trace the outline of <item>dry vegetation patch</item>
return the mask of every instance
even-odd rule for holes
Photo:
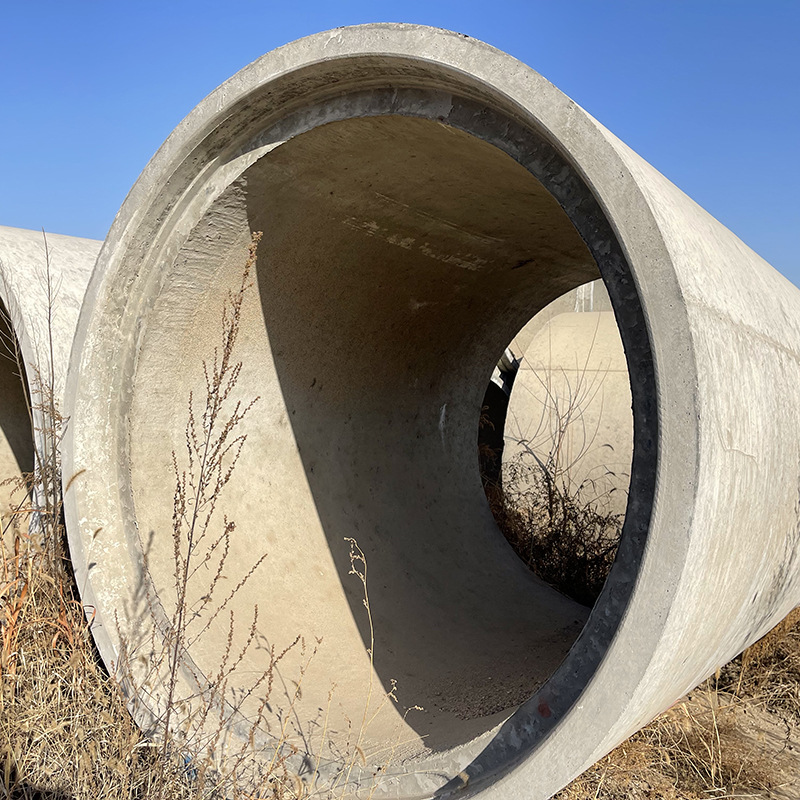
[[[613,563],[619,543],[623,520],[622,515],[599,511],[593,503],[583,498],[579,492],[570,492],[554,472],[538,465],[519,459],[504,467],[504,478],[502,487],[488,483],[485,488],[493,515],[502,533],[522,560],[543,580],[567,596],[588,607],[593,605],[600,593]]]
[[[15,536],[13,553],[4,553],[0,590],[2,645],[0,656],[0,797],[25,799],[90,798],[104,797],[141,798],[156,796],[155,778],[168,785],[171,798],[189,797],[191,788],[182,764],[157,762],[160,756],[133,723],[118,685],[106,674],[94,649],[83,608],[74,595],[70,577],[49,560],[39,543],[29,536]]]

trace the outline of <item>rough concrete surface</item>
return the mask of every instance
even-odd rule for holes
[[[122,644],[148,641],[158,622],[146,609],[171,608],[172,452],[183,453],[189,394],[204,395],[202,363],[219,343],[221,306],[240,275],[252,231],[264,231],[254,288],[243,306],[236,399],[262,398],[240,426],[248,441],[217,511],[236,521],[228,580],[244,576],[260,553],[269,554],[233,603],[244,620],[258,602],[262,629],[279,650],[297,634],[324,637],[296,710],[299,730],[315,729],[333,679],[337,684],[331,727],[336,735],[363,709],[365,686],[399,684],[399,704],[384,706],[369,733],[375,746],[402,742],[375,795],[412,798],[440,795],[546,798],[773,625],[800,601],[798,513],[800,398],[775,387],[797,385],[800,374],[800,293],[773,269],[546,80],[513,58],[462,35],[411,25],[387,24],[338,29],[290,44],[252,63],[209,96],[177,128],[143,172],[114,222],[90,282],[71,358],[66,401],[71,423],[64,451],[67,526],[78,583],[97,612],[96,641],[107,664],[117,660]],[[633,404],[634,437],[629,500],[620,552],[591,616],[528,573],[502,540],[487,507],[477,469],[476,437],[482,397],[496,361],[525,322],[554,299],[601,275],[623,341]],[[359,588],[350,571],[345,535],[357,538],[368,559],[374,654]],[[187,676],[211,675],[227,637],[222,625],[187,654]],[[372,783],[381,755],[372,750],[352,779]],[[255,652],[246,670],[265,668],[263,651]],[[402,709],[415,703],[427,709],[404,716]],[[287,677],[300,666],[287,658]]]

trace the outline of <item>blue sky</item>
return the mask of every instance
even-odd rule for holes
[[[800,0],[548,0],[362,2],[353,0],[323,2],[212,2],[208,0],[59,0],[3,0],[0,9],[0,224],[102,239],[130,187],[170,131],[203,97],[239,69],[268,50],[305,35],[341,25],[378,21],[416,22],[448,28],[479,38],[521,59],[567,93],[794,282],[800,285],[800,255],[795,240],[800,232]]]

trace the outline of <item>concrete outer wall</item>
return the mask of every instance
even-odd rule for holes
[[[101,245],[99,241],[0,226],[0,296],[8,314],[8,320],[18,343],[30,391],[35,404],[39,385],[50,383],[51,358],[48,325],[52,332],[53,385],[59,407],[63,409],[63,394],[70,351],[85,289]],[[17,367],[10,362],[12,342],[4,342],[3,385],[0,389],[3,399],[0,422],[0,479],[33,470],[34,463],[31,425]],[[47,253],[49,251],[52,313],[48,321]],[[6,493],[0,500],[3,508],[22,499],[21,494],[10,497]]]
[[[237,119],[266,87],[276,86],[274,113],[300,107],[323,94],[380,85],[382,76],[357,70],[358,59],[370,53],[400,84],[415,65],[437,76],[438,87],[475,98],[543,135],[563,154],[591,191],[617,239],[583,233],[601,267],[618,318],[631,374],[635,427],[632,487],[620,553],[612,574],[581,635],[554,676],[498,728],[424,770],[396,768],[396,781],[378,789],[408,797],[455,793],[464,796],[546,798],[764,632],[800,601],[798,512],[800,397],[793,390],[800,378],[800,293],[772,268],[538,74],[503,53],[461,35],[409,25],[370,25],[328,32],[291,44],[253,63],[211,95],[176,129],[136,183],[109,235],[88,291],[71,363],[67,411],[76,421],[65,446],[65,478],[100,454],[90,445],[112,431],[98,390],[116,368],[114,324],[124,309],[123,294],[137,288],[135,271],[120,270],[132,248],[158,247],[158,214],[172,211],[185,188],[204,170],[224,183],[225,165],[202,153],[202,142],[221,128],[237,136]],[[83,549],[99,520],[87,520],[87,501],[112,494],[115,473],[101,473],[90,488],[76,484],[65,498],[69,534],[79,580],[87,570]],[[112,612],[99,586],[89,586],[86,594],[106,620]],[[112,640],[97,640],[106,660],[114,657]],[[126,500],[107,500],[109,522]],[[299,75],[289,96],[277,90]],[[564,194],[559,199],[569,213],[579,214]],[[467,759],[459,776],[448,770]]]

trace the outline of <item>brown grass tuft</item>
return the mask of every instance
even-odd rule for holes
[[[0,585],[2,648],[0,655],[0,796],[17,799],[48,798],[89,798],[104,797],[143,798],[152,796],[156,774],[169,783],[172,798],[193,796],[182,764],[168,762],[155,769],[158,755],[134,725],[119,687],[104,671],[95,652],[84,611],[65,575],[53,570],[32,538],[16,535],[14,555],[5,554]]]

